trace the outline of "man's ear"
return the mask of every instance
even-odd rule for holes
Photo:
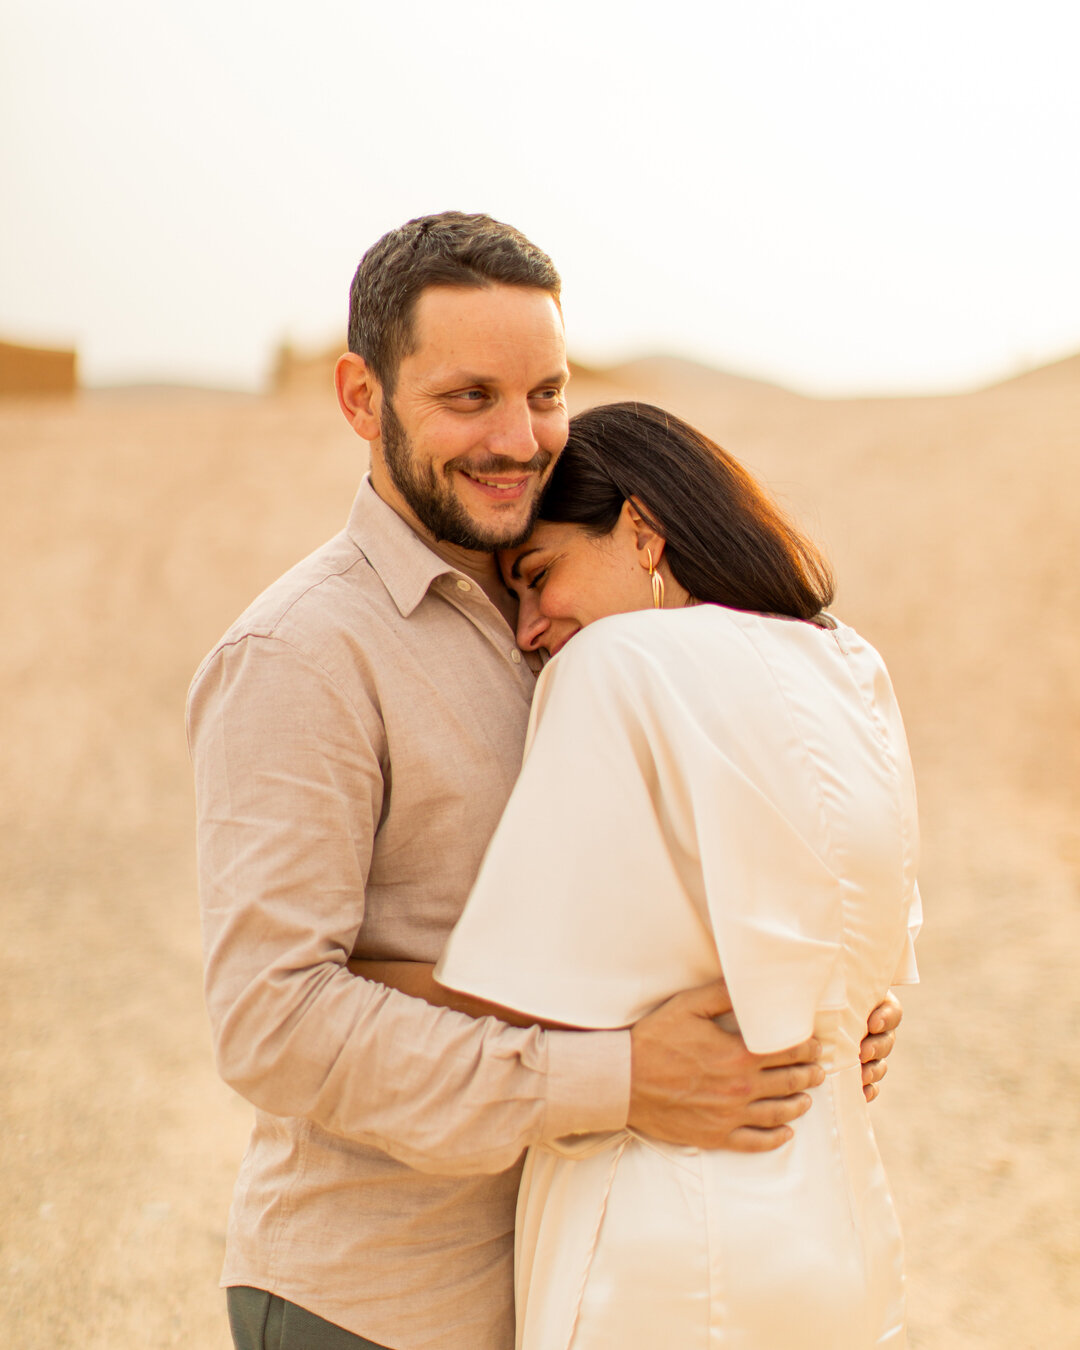
[[[627,524],[633,531],[640,562],[643,567],[648,567],[647,552],[651,554],[652,566],[658,566],[667,541],[643,516],[640,502],[632,496],[624,502],[622,513]]]
[[[362,356],[349,352],[339,357],[335,369],[335,383],[339,405],[346,419],[360,437],[370,442],[376,440],[380,434],[380,413],[382,398],[381,384]]]

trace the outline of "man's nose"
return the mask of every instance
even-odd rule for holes
[[[488,439],[489,448],[494,453],[518,460],[523,463],[533,459],[540,447],[534,430],[532,409],[527,401],[520,402],[507,400],[497,410],[495,422],[491,429]]]

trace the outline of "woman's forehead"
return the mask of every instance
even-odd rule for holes
[[[525,542],[512,548],[498,550],[498,562],[505,578],[512,580],[520,580],[520,569],[530,554],[546,551],[565,542],[567,538],[581,528],[572,524],[551,522],[541,520],[537,522]]]

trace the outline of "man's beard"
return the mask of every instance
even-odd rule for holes
[[[385,463],[392,482],[422,525],[438,540],[472,551],[488,552],[519,545],[529,536],[538,514],[541,494],[537,493],[526,522],[509,533],[496,527],[486,532],[470,516],[449,485],[449,480],[440,483],[432,464],[416,464],[408,436],[389,399],[384,399],[381,417],[381,441]],[[554,458],[550,452],[540,450],[526,463],[493,455],[481,461],[469,461],[468,472],[480,478],[486,474],[533,472],[543,475]],[[459,464],[452,459],[443,466],[442,473],[449,475]]]

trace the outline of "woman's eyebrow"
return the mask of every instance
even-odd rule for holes
[[[533,547],[522,551],[516,558],[510,569],[510,575],[513,580],[521,580],[520,566],[524,558],[533,553],[541,551],[538,547]]]

